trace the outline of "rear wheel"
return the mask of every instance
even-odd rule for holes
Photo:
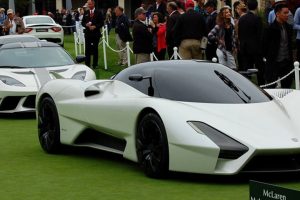
[[[144,170],[145,174],[150,177],[155,178],[163,178],[168,174],[169,160],[168,145],[166,133],[163,122],[157,114],[151,113],[147,113],[142,119],[138,126],[136,138],[136,144],[138,160]]]
[[[44,151],[48,153],[58,153],[60,149],[61,146],[60,141],[60,128],[58,114],[55,104],[52,98],[48,97],[44,97],[41,101],[39,108],[38,117],[38,135],[40,144]]]

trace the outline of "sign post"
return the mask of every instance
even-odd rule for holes
[[[250,180],[250,200],[299,200],[300,198],[300,191],[289,189],[273,185],[255,181]]]

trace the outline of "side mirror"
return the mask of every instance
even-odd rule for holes
[[[76,61],[77,63],[81,63],[84,62],[86,57],[84,56],[86,55],[79,55],[77,56],[76,57]]]
[[[138,82],[143,80],[145,78],[140,74],[133,74],[129,76],[129,80],[133,81],[137,81]]]

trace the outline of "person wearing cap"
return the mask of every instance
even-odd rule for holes
[[[4,8],[0,8],[0,35],[1,37],[4,33],[3,32],[3,28],[4,22],[7,18],[6,14],[5,13],[5,9]]]
[[[265,31],[263,39],[263,56],[266,63],[265,73],[266,83],[271,83],[283,77],[293,70],[293,60],[292,45],[293,27],[287,23],[289,10],[286,4],[279,4],[275,6],[275,10],[276,18],[274,22],[270,24],[270,25]],[[281,81],[281,88],[291,88],[293,80],[293,76],[289,76]],[[277,86],[274,84],[270,86],[268,86],[273,88]]]
[[[257,79],[258,77],[258,85],[262,85],[265,84],[263,74],[263,68],[262,55],[261,48],[263,28],[262,20],[256,13],[257,8],[258,4],[257,0],[248,0],[248,7],[249,11],[245,15],[241,16],[238,22],[238,30],[239,50],[241,58],[241,62],[239,62],[239,71],[246,71],[251,68],[257,68],[258,70]]]
[[[8,9],[7,12],[7,18],[4,22],[4,26],[5,32],[6,35],[23,34],[25,30],[24,24],[22,19],[19,17],[17,17],[12,9]]]
[[[90,67],[91,63],[91,57],[93,54],[93,62],[92,66],[95,70],[98,66],[98,46],[101,36],[101,28],[103,27],[104,23],[104,19],[100,10],[95,9],[95,1],[93,0],[88,0],[87,2],[89,10],[85,11],[82,20],[82,26],[86,29],[84,30],[85,36],[85,55],[86,57],[85,64]]]
[[[217,6],[214,0],[208,0],[204,6],[204,7],[208,15],[206,19],[206,28],[207,32],[209,32],[214,28],[216,24],[217,12]],[[208,60],[212,60],[213,58],[217,58],[216,52],[217,46],[215,43],[210,43],[209,41],[207,44],[207,47],[205,51],[206,55],[206,59]]]
[[[299,61],[300,61],[300,7],[298,8],[297,9],[295,13],[294,20],[294,28],[297,32],[296,39],[297,57],[296,56],[298,62]]]
[[[182,59],[203,59],[203,55],[201,47],[201,42],[202,38],[206,35],[206,31],[205,22],[203,16],[198,12],[194,10],[194,2],[191,0],[187,0],[186,5],[185,3],[186,8],[186,12],[184,14],[180,15],[175,25],[174,30],[174,38],[175,46],[179,47],[179,53]]]
[[[273,10],[269,12],[268,19],[268,23],[270,24],[275,21],[276,15],[274,9]],[[288,20],[287,23],[291,25],[295,24],[294,23],[294,20],[293,15],[289,10]],[[276,5],[281,4],[287,4],[286,0],[275,0],[274,7],[276,7]]]
[[[133,51],[135,55],[136,63],[136,64],[150,61],[150,54],[152,53],[153,49],[153,45],[152,43],[153,39],[152,30],[146,24],[146,13],[148,12],[141,7],[135,10],[135,19],[132,30],[133,40]]]

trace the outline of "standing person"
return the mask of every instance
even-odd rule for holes
[[[159,60],[163,60],[165,59],[166,47],[166,37],[165,39],[166,33],[166,26],[165,19],[161,14],[161,13],[156,12],[152,14],[152,22],[153,29],[152,27],[153,41],[154,53],[157,59]]]
[[[208,38],[211,43],[216,43],[218,46],[216,53],[218,57],[219,63],[220,63],[233,69],[236,69],[236,63],[233,54],[236,53],[236,40],[234,28],[233,24],[231,22],[231,14],[230,9],[226,6],[222,8],[221,8],[219,13],[217,17],[217,22],[216,26],[212,29],[208,35]]]
[[[108,8],[106,14],[105,19],[104,23],[105,21],[105,25],[107,25],[108,31],[108,35],[110,33],[112,20],[112,9],[110,8]]]
[[[122,7],[118,6],[115,9],[115,14],[117,18],[116,21],[115,29],[116,35],[116,42],[118,50],[122,50],[122,49],[126,48],[126,42],[128,41],[132,41],[132,37],[129,31],[130,22],[129,21],[127,17],[124,13],[124,9]],[[119,59],[118,64],[122,66],[124,66],[128,63],[126,51],[123,51],[119,53]]]
[[[23,21],[20,17],[17,17],[12,9],[8,9],[7,12],[7,18],[4,22],[4,30],[6,35],[24,34],[25,29]]]
[[[297,32],[296,40],[297,56],[297,61],[300,61],[300,7],[296,10],[294,18],[294,28]]]
[[[158,12],[162,14],[164,18],[166,15],[167,17],[167,11],[165,2],[162,0],[156,0],[155,5],[154,4],[153,9],[154,7],[153,12]]]
[[[207,14],[205,8],[204,9],[205,1],[206,0],[197,0],[197,4],[194,8],[194,10],[198,12],[205,18],[206,18]]]
[[[7,18],[6,14],[5,13],[5,9],[4,8],[0,8],[0,36],[4,35],[4,34],[3,30],[4,22]]]
[[[293,68],[292,42],[292,38],[293,32],[292,26],[287,23],[289,14],[289,10],[286,4],[277,4],[274,10],[276,15],[276,19],[265,31],[263,42],[263,55],[266,60],[266,82],[269,83],[273,82],[289,73]],[[281,81],[282,88],[291,88],[293,77],[289,76],[287,78]],[[273,85],[269,87],[274,87],[277,85]]]
[[[85,11],[82,21],[82,26],[86,29],[84,30],[85,36],[85,52],[86,58],[85,62],[87,66],[90,66],[91,62],[91,55],[93,55],[93,65],[92,63],[93,68],[97,68],[98,66],[98,47],[99,41],[102,35],[101,34],[101,28],[104,24],[104,20],[102,15],[100,11],[95,9],[95,1],[93,0],[88,0],[87,2],[89,10]]]
[[[217,12],[217,7],[216,3],[212,0],[209,0],[204,6],[208,15],[206,19],[206,28],[207,32],[209,32],[214,28],[216,24]],[[206,55],[206,59],[208,60],[212,60],[213,58],[217,58],[217,57],[216,53],[217,45],[216,43],[210,43],[208,40],[207,46],[205,51]]]
[[[180,15],[180,14],[177,9],[178,9],[177,4],[174,2],[169,2],[167,5],[167,11],[169,14],[168,19],[167,17],[166,30],[166,37],[167,49],[169,58],[171,58],[173,55],[174,54],[174,50],[173,50],[175,46],[174,41],[174,27]]]
[[[256,14],[256,9],[257,11],[258,4],[257,0],[248,0],[248,7],[249,11],[244,15],[242,15],[238,22],[238,30],[239,50],[241,58],[241,63],[239,63],[239,70],[247,71],[250,68],[258,68],[258,84],[263,86],[264,82],[264,69],[262,60],[262,54],[261,50],[263,27],[262,23],[262,19]]]
[[[275,17],[276,19],[275,9],[273,9],[273,10],[269,12],[268,18],[268,22],[270,25],[273,21],[274,23]],[[291,25],[295,24],[294,23],[294,20],[293,15],[289,10],[288,20],[287,23]],[[275,0],[274,7],[276,7],[276,5],[281,4],[287,4],[286,0]]]
[[[194,10],[194,3],[192,0],[188,0],[186,3],[186,11],[184,14],[180,15],[174,28],[174,36],[175,46],[179,46],[179,54],[181,55],[182,59],[203,59],[203,56],[201,48],[200,49],[201,41],[202,37],[206,35],[206,32],[205,23],[204,19],[200,13]]]
[[[151,54],[153,49],[152,40],[153,36],[152,35],[151,29],[147,27],[146,22],[146,11],[142,8],[137,8],[135,11],[135,19],[132,30],[133,36],[133,51],[135,55],[137,65],[138,63],[149,62],[150,60],[150,52]]]

